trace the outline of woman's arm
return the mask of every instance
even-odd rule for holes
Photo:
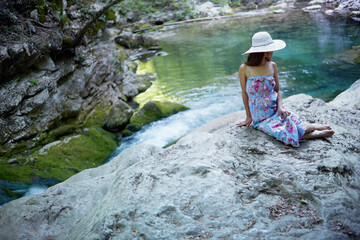
[[[242,95],[243,103],[245,108],[246,114],[246,119],[236,124],[239,126],[249,126],[252,122],[252,117],[250,112],[249,103],[248,99],[249,99],[248,95],[246,91],[246,83],[247,79],[246,72],[246,68],[245,64],[242,64],[239,69],[239,75],[240,83],[242,90]]]
[[[273,76],[276,84],[274,89],[277,93],[277,104],[278,112],[281,117],[281,118],[285,118],[290,115],[290,112],[286,111],[283,107],[282,100],[282,95],[280,89],[279,81],[278,76],[278,72],[276,63],[272,62],[271,61],[273,68],[274,72]]]

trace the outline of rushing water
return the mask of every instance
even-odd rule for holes
[[[360,77],[359,65],[352,64],[334,60],[332,56],[354,46],[360,45],[360,24],[346,18],[327,16],[321,12],[307,13],[299,11],[290,14],[281,16],[272,14],[244,19],[234,19],[221,22],[213,22],[180,27],[173,30],[174,34],[162,39],[161,44],[164,54],[157,56],[146,62],[140,62],[138,73],[149,72],[156,73],[159,78],[148,91],[136,97],[136,101],[143,104],[150,100],[169,100],[186,104],[191,110],[179,113],[146,126],[139,132],[130,137],[124,139],[120,146],[112,155],[115,156],[125,149],[136,144],[143,143],[153,144],[161,147],[194,129],[220,116],[243,109],[239,80],[236,74],[241,63],[245,61],[247,55],[241,55],[250,47],[252,34],[258,31],[268,31],[274,39],[282,39],[288,44],[285,49],[274,52],[273,59],[278,65],[280,84],[284,97],[295,94],[304,93],[328,101],[347,88]]]

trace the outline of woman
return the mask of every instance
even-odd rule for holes
[[[252,38],[252,47],[243,54],[249,54],[247,61],[240,66],[239,71],[240,82],[242,90],[242,96],[246,113],[246,119],[236,124],[239,126],[248,126],[253,123],[254,128],[272,136],[288,145],[299,147],[299,139],[305,139],[327,137],[331,137],[335,132],[328,126],[305,123],[293,113],[287,111],[282,102],[282,98],[279,83],[277,67],[276,63],[272,62],[271,58],[274,51],[282,49],[286,46],[285,42],[281,40],[273,40],[268,32],[257,32]]]

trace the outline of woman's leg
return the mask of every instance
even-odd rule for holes
[[[320,131],[327,130],[331,130],[331,127],[327,125],[323,125],[315,124],[305,123],[305,129],[306,127],[305,133],[309,133],[314,131],[316,130]]]
[[[302,139],[310,139],[319,138],[330,137],[335,133],[331,128],[330,126],[326,125],[322,125],[306,123],[306,128],[304,136],[303,135]]]

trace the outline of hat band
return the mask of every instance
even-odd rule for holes
[[[267,46],[273,43],[273,41],[270,42],[262,45],[252,46],[253,47],[260,47]]]

